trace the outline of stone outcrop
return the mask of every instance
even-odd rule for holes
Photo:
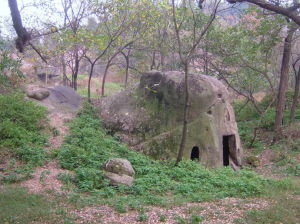
[[[126,142],[132,147],[137,150],[150,155],[157,159],[164,159],[172,157],[176,157],[179,147],[181,136],[184,100],[184,77],[183,73],[175,71],[165,72],[151,71],[143,74],[141,78],[139,86],[134,90],[126,90],[113,96],[104,98],[100,103],[102,119],[106,127],[114,133],[121,140]],[[236,169],[241,165],[242,150],[233,108],[230,104],[229,94],[226,87],[220,81],[213,77],[196,74],[189,74],[189,82],[190,102],[188,118],[188,126],[187,139],[184,154],[185,158],[198,160],[203,164],[209,167],[223,166],[230,165]]]
[[[31,91],[29,90],[27,91],[27,95],[30,99],[31,98],[41,101],[48,97],[50,94],[49,90],[45,89],[39,89]]]
[[[109,160],[103,165],[104,175],[105,177],[109,179],[111,184],[115,186],[121,185],[122,184],[130,186],[132,185],[134,180],[133,175],[134,177],[135,172],[131,164],[128,160],[119,158],[114,158]]]
[[[38,100],[41,104],[47,107],[50,111],[59,109],[73,111],[77,111],[79,107],[81,102],[81,98],[79,94],[71,88],[66,86],[56,86],[45,88],[40,87],[36,86],[28,86],[26,92],[28,97],[31,98]]]

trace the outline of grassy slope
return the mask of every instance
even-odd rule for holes
[[[24,189],[6,186],[0,193],[0,219],[8,223],[30,223],[34,221],[41,223],[72,223],[64,208],[75,206],[83,206],[93,204],[110,204],[119,212],[125,212],[129,209],[136,209],[143,212],[143,205],[154,205],[165,206],[179,204],[183,202],[198,202],[218,199],[230,196],[235,197],[246,197],[261,196],[273,201],[271,207],[263,211],[250,210],[244,220],[237,220],[238,223],[298,223],[300,211],[299,204],[300,186],[299,182],[292,184],[290,180],[275,180],[264,178],[251,171],[243,170],[236,173],[229,168],[214,170],[209,170],[192,161],[184,161],[177,167],[173,166],[174,160],[161,162],[153,160],[146,156],[130,150],[106,134],[96,113],[91,105],[86,105],[76,118],[71,124],[71,132],[62,148],[56,152],[62,166],[75,171],[75,175],[67,174],[61,175],[60,178],[71,186],[76,185],[73,192],[65,197],[57,197],[45,199],[42,195],[29,194]],[[12,162],[19,159],[24,165],[29,164],[29,170],[44,160],[45,156],[40,157],[40,151],[35,148],[42,148],[44,141],[33,141],[42,129],[40,122],[34,123],[44,117],[44,111],[39,114],[23,112],[25,103],[29,110],[38,111],[38,107],[25,101],[20,95],[12,100],[2,99],[1,103],[19,102],[14,106],[2,113],[1,123],[4,123],[20,114],[22,109],[22,117],[36,125],[28,129],[22,120],[14,123],[24,128],[29,133],[35,133],[30,135],[22,135],[15,140],[11,138],[1,139],[2,152],[9,147]],[[107,181],[102,178],[101,165],[108,159],[115,157],[128,158],[136,170],[135,184],[131,187],[121,187],[117,188],[109,186]],[[19,127],[12,126],[10,130],[14,133]],[[21,167],[21,174],[26,168]],[[29,147],[21,149],[25,145],[31,146]],[[13,174],[17,174],[17,170],[13,170]],[[89,193],[81,193],[81,191],[88,191]]]
[[[253,167],[248,167],[254,169],[260,163],[259,159],[264,150],[271,150],[273,157],[270,162],[272,175],[273,174],[283,177],[288,176],[294,181],[294,189],[284,192],[283,191],[279,192],[275,191],[268,196],[273,201],[270,207],[262,211],[250,210],[246,215],[244,219],[237,223],[285,223],[287,224],[300,223],[300,183],[298,178],[300,175],[300,142],[298,137],[300,132],[300,108],[297,109],[295,120],[296,120],[295,124],[288,126],[289,109],[285,110],[284,119],[285,125],[283,129],[283,134],[282,139],[274,144],[272,143],[273,133],[272,129],[275,115],[275,110],[273,106],[261,116],[257,113],[252,105],[243,106],[243,102],[235,102],[234,107],[239,113],[236,114],[241,137],[245,147],[246,155],[245,162],[250,162]],[[267,96],[258,106],[262,109],[266,107],[270,102],[271,97]],[[254,128],[257,128],[257,137],[253,140]],[[288,102],[290,101],[288,96]]]
[[[0,95],[0,164],[2,168],[2,172],[0,172],[0,183],[15,182],[29,178],[33,167],[42,165],[46,157],[46,153],[43,148],[47,142],[46,133],[42,134],[46,129],[46,109],[30,101],[25,99],[22,93],[15,92],[13,93]]]
[[[66,181],[71,181],[75,183],[79,189],[86,191],[93,191],[99,198],[111,198],[106,202],[119,203],[130,206],[130,204],[141,204],[164,205],[186,201],[192,201],[197,202],[224,198],[225,197],[247,197],[265,195],[271,190],[283,190],[291,187],[289,180],[275,180],[264,178],[251,171],[243,170],[235,172],[230,168],[225,168],[213,170],[208,170],[197,163],[192,161],[182,161],[179,166],[175,167],[173,161],[156,161],[142,154],[129,150],[126,146],[119,143],[112,137],[107,135],[101,127],[101,123],[94,110],[91,105],[85,105],[84,109],[71,124],[71,132],[62,148],[58,152],[58,157],[62,166],[67,169],[74,170],[76,175],[62,178]],[[136,172],[135,181],[134,185],[131,187],[124,186],[117,188],[109,186],[107,181],[102,176],[101,166],[107,159],[115,157],[128,159],[132,164]]]

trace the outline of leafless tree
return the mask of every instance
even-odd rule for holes
[[[192,30],[192,42],[191,47],[187,50],[183,50],[182,36],[181,35],[183,31],[181,26],[183,21],[178,21],[177,14],[177,8],[174,0],[172,0],[172,6],[173,20],[176,38],[178,45],[178,53],[182,64],[184,69],[184,93],[185,97],[184,108],[183,122],[182,135],[179,149],[176,162],[176,166],[182,159],[185,145],[186,141],[187,129],[188,122],[189,100],[189,82],[188,77],[189,75],[190,63],[198,46],[203,39],[209,28],[215,19],[218,7],[221,1],[219,0],[215,2],[215,6],[207,22],[200,31],[196,27],[196,22],[194,8],[193,8],[191,0],[188,1],[188,5],[192,13],[193,22],[194,26]]]

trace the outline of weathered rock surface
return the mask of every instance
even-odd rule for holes
[[[31,91],[29,90],[27,91],[27,95],[30,99],[31,98],[41,101],[48,97],[50,94],[49,90],[45,89],[39,89]]]
[[[49,100],[49,103],[59,106],[67,107],[72,110],[78,110],[76,109],[80,106],[81,100],[81,98],[79,94],[71,88],[66,86],[55,86],[49,88],[50,94],[49,98],[46,100]]]
[[[135,149],[158,159],[163,159],[172,157],[176,157],[180,142],[181,136],[184,100],[184,77],[183,73],[175,71],[167,72],[151,71],[143,74],[137,89],[132,91],[126,90],[115,95],[102,99],[100,103],[101,115],[105,126]],[[184,153],[184,157],[188,159],[192,157],[191,152],[194,147],[199,149],[199,156],[198,160],[205,165],[211,167],[229,165],[236,169],[241,165],[242,148],[235,119],[234,111],[230,103],[229,94],[226,87],[220,81],[213,77],[196,74],[189,74],[189,86],[190,102],[188,118],[188,124],[187,139]]]
[[[133,184],[134,178],[130,176],[126,175],[120,175],[113,173],[109,172],[105,172],[104,175],[106,178],[110,180],[110,184],[114,186],[124,185],[131,186]]]
[[[39,100],[41,104],[47,107],[50,111],[59,110],[67,110],[76,112],[79,107],[81,102],[81,98],[79,94],[71,88],[66,86],[55,86],[47,88],[44,88],[36,86],[28,86],[26,92],[27,90],[27,96],[34,99]]]
[[[133,184],[134,177],[135,172],[131,164],[128,160],[119,158],[114,158],[109,160],[103,165],[104,175],[104,176],[110,180],[112,185],[117,186],[123,184],[127,185],[129,186]]]
[[[132,176],[136,173],[135,172],[131,164],[128,160],[119,158],[115,158],[108,160],[103,166],[104,170],[110,172],[115,173],[121,175],[125,175]]]
[[[144,127],[145,121],[150,121],[151,116],[147,113],[146,108],[140,107],[140,99],[129,90],[126,90],[111,96],[103,98],[101,101],[101,116],[104,121],[105,126],[111,130],[115,132],[120,131],[120,137],[131,139],[130,136],[126,137],[121,135],[121,133],[125,133],[126,135],[130,135],[130,133],[134,133],[141,132]],[[135,142],[135,140],[132,141]]]

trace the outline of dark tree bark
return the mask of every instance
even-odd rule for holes
[[[104,73],[102,80],[102,83],[101,96],[104,96],[105,92],[105,87],[106,79],[108,72],[109,69],[111,65],[112,59],[109,59],[106,65]]]
[[[77,90],[77,80],[79,69],[79,65],[80,61],[78,53],[78,51],[76,48],[75,57],[75,65],[74,70],[72,74],[72,79],[73,81],[72,86],[75,91]]]
[[[276,1],[256,0],[228,0],[226,1],[232,4],[242,2],[246,2],[257,5],[258,6],[264,9],[280,14],[289,18],[295,22],[299,27],[300,25],[300,17],[298,12],[297,11],[300,7],[300,3],[297,3],[295,0],[291,7],[284,7],[277,4]]]
[[[64,54],[62,54],[61,57],[62,70],[63,76],[63,85],[66,86],[68,85],[67,71],[66,64],[64,56]]]
[[[280,80],[278,94],[277,99],[276,112],[274,129],[275,131],[275,136],[274,140],[276,140],[279,136],[280,128],[282,127],[283,119],[283,115],[285,106],[286,98],[286,92],[288,87],[289,73],[289,64],[291,55],[292,41],[293,35],[298,27],[293,26],[289,28],[287,35],[284,41],[284,45],[282,61],[281,70]]]
[[[29,32],[23,27],[21,16],[18,8],[17,1],[15,0],[8,0],[9,7],[11,12],[12,22],[13,20],[13,26],[18,36],[16,40],[16,47],[19,51],[20,52],[24,52],[24,48],[29,42],[31,38],[31,36]]]
[[[189,70],[188,67],[188,63],[185,63],[184,66],[184,87],[185,101],[184,108],[183,123],[182,134],[180,146],[176,161],[176,165],[182,160],[184,148],[185,147],[187,131],[188,118],[189,104],[189,91],[188,74]]]
[[[300,67],[299,65],[298,70],[295,75],[295,84],[294,91],[293,100],[290,112],[290,123],[293,123],[295,119],[295,112],[298,105],[299,92],[300,88]]]
[[[129,57],[127,57],[126,60],[126,65],[125,80],[125,88],[127,88],[129,73]]]
[[[102,81],[101,97],[102,96],[104,96],[105,86],[106,79],[107,75],[109,69],[112,64],[113,59],[118,55],[126,48],[132,44],[133,44],[133,41],[131,41],[129,42],[120,48],[110,57],[109,57],[105,70]],[[129,67],[129,61],[128,63],[128,69]]]
[[[184,67],[184,90],[185,98],[184,107],[183,124],[181,141],[175,165],[177,165],[182,159],[186,141],[187,130],[189,106],[189,85],[188,81],[189,65],[198,45],[199,45],[214,20],[216,16],[217,9],[221,1],[217,1],[214,9],[210,16],[210,18],[206,24],[203,28],[197,37],[195,25],[193,31],[193,44],[185,56],[184,56],[182,40],[180,36],[180,27],[177,21],[176,17],[175,0],[172,0],[172,9],[173,19],[176,37],[178,45],[178,51],[181,63]],[[196,22],[195,18],[193,15],[194,25]],[[190,6],[192,9],[191,5]]]
[[[96,63],[91,63],[90,74],[89,72],[88,87],[88,101],[91,102],[91,79],[92,77],[95,64]]]
[[[125,76],[124,85],[126,89],[127,87],[129,75],[129,65],[130,67],[129,60],[129,56],[131,52],[130,48],[127,53],[126,55],[123,51],[121,53],[125,59],[126,63],[125,74]]]
[[[150,70],[154,69],[156,65],[155,60],[156,55],[156,51],[154,50],[152,54],[151,60],[152,58],[151,63]]]

